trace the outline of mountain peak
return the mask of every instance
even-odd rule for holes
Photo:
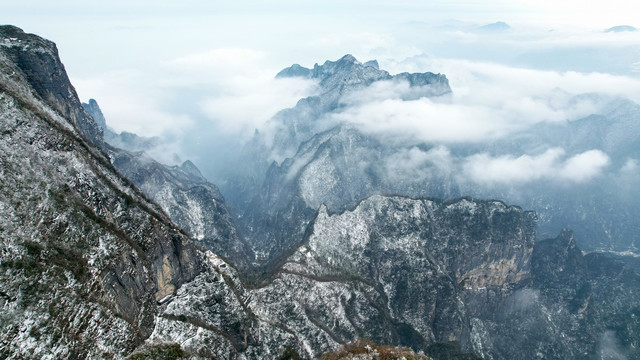
[[[634,27],[629,25],[617,25],[619,26],[614,26],[604,31],[608,33],[611,32],[634,32],[638,30]]]
[[[102,112],[96,100],[94,99],[89,99],[88,103],[81,103],[86,112],[92,117],[96,124],[102,128],[103,130],[107,130],[106,121]]]
[[[302,66],[298,64],[293,64],[293,65],[280,71],[276,76],[276,78],[299,77],[307,78],[311,76],[311,70]]]
[[[33,34],[26,33],[20,28],[10,25],[0,26],[0,54],[5,56],[8,67],[22,75],[28,84],[45,102],[69,121],[87,139],[97,145],[103,145],[103,132],[93,119],[84,109],[74,88],[71,84],[65,69],[59,57],[55,43]]]
[[[475,30],[482,32],[502,32],[511,29],[510,25],[502,21],[498,21],[498,22],[488,24],[481,26],[480,26]]]
[[[366,67],[372,67],[379,70],[379,65],[377,60],[371,60],[364,63],[365,68]]]
[[[337,61],[340,62],[355,63],[359,63],[357,59],[352,55],[351,54],[347,54],[342,57],[342,58]]]
[[[204,178],[201,173],[200,171],[195,164],[189,160],[185,160],[180,166],[180,168],[184,170],[186,172],[199,178]]]

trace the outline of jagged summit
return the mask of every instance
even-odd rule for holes
[[[337,87],[341,87],[356,85],[368,85],[375,81],[390,79],[391,77],[387,71],[379,70],[377,66],[377,61],[373,60],[363,64],[356,59],[353,55],[348,54],[335,61],[326,61],[321,65],[315,64],[312,70],[296,64],[279,72],[276,76],[277,78],[290,77],[302,77],[314,79],[318,79],[322,88],[329,90]]]
[[[276,76],[276,78],[297,77],[304,77],[306,78],[311,77],[311,73],[312,73],[311,69],[309,69],[298,64],[293,64],[293,65],[280,71]]]
[[[107,129],[106,121],[102,112],[96,100],[94,99],[89,99],[88,103],[82,103],[83,107],[92,117],[98,126],[100,126],[105,132]]]
[[[87,113],[92,117],[95,122],[103,131],[104,142],[116,147],[122,149],[134,152],[144,151],[148,151],[161,145],[162,141],[160,137],[155,136],[151,137],[140,136],[136,134],[125,131],[117,133],[107,126],[106,120],[102,112],[100,107],[95,99],[91,99],[86,103],[82,103],[82,106]]]
[[[180,166],[184,171],[192,175],[197,177],[204,178],[202,174],[195,164],[189,160],[185,160]]]
[[[371,60],[364,63],[359,62],[353,55],[348,54],[335,61],[326,61],[321,65],[315,64],[313,69],[306,68],[298,64],[293,65],[280,71],[275,78],[298,77],[314,79],[319,80],[319,85],[326,91],[338,90],[340,93],[345,89],[352,89],[363,86],[367,86],[377,81],[386,80],[405,80],[409,82],[411,86],[424,86],[429,85],[433,87],[434,91],[427,96],[436,96],[451,92],[448,80],[445,75],[428,72],[422,73],[402,73],[395,75],[390,75],[386,70],[380,70],[377,60]]]

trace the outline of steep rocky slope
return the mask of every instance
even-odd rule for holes
[[[246,270],[251,267],[254,256],[251,248],[237,231],[233,216],[217,186],[206,180],[195,165],[189,159],[178,166],[165,165],[155,160],[143,150],[148,150],[160,144],[160,138],[146,138],[124,132],[117,134],[108,129],[106,121],[97,102],[92,98],[88,103],[82,103],[85,109],[105,131],[105,150],[116,169],[127,178],[147,196],[159,205],[171,220],[187,232],[202,249],[211,250],[217,254],[228,258],[235,264]]]
[[[0,358],[107,358],[125,356],[152,333],[157,309],[157,301],[171,294],[184,283],[194,278],[201,270],[200,256],[187,236],[166,217],[163,212],[116,171],[102,151],[85,138],[101,145],[101,132],[96,129],[95,122],[84,111],[68,80],[52,43],[10,26],[2,26],[0,30],[0,172],[0,261],[1,311]]]
[[[0,37],[2,41],[0,45],[0,50],[6,62],[10,62],[13,66],[8,67],[2,71],[11,71],[8,75],[14,77],[20,76],[27,81],[38,96],[63,117],[71,122],[85,138],[98,145],[102,144],[103,138],[103,131],[83,108],[74,88],[70,82],[58,54],[57,47],[53,42],[31,34],[27,34],[15,26],[8,25],[0,27]]]
[[[535,215],[497,202],[481,202],[466,198],[450,202],[376,196],[363,201],[355,210],[330,216],[323,207],[310,228],[307,242],[294,253],[267,284],[256,289],[247,288],[235,282],[236,301],[229,305],[229,297],[209,285],[221,281],[204,276],[183,287],[165,311],[153,334],[163,341],[183,343],[193,352],[210,353],[224,348],[217,342],[207,339],[216,335],[215,329],[234,321],[236,328],[246,330],[225,343],[227,348],[241,350],[249,359],[264,354],[273,354],[286,345],[305,357],[313,357],[347,342],[363,337],[381,343],[411,346],[418,350],[435,351],[435,343],[457,341],[466,351],[475,351],[470,339],[476,330],[471,324],[471,319],[493,316],[491,304],[509,296],[529,282]],[[229,320],[220,318],[217,311],[210,310],[219,306],[246,308],[247,317]],[[234,270],[214,258],[224,279],[233,282]]]
[[[216,186],[205,179],[195,165],[188,160],[179,166],[169,166],[157,162],[143,152],[130,152],[107,145],[107,150],[114,166],[150,198],[157,203],[168,216],[191,236],[196,244],[206,250],[211,250],[220,255],[227,257],[235,264],[246,270],[251,266],[251,261],[254,257],[251,247],[247,245],[243,237],[239,235],[235,225],[233,216]]]

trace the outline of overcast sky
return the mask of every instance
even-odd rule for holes
[[[446,73],[455,95],[451,105],[433,104],[427,101],[406,103],[397,102],[358,104],[341,116],[372,131],[424,133],[424,140],[471,141],[506,133],[516,124],[570,120],[592,111],[594,103],[557,107],[566,96],[595,91],[640,101],[640,32],[607,33],[603,30],[618,25],[640,26],[638,5],[632,1],[545,0],[437,1],[313,1],[155,1],[55,1],[3,0],[0,6],[0,23],[12,24],[56,42],[69,75],[83,102],[94,97],[103,109],[109,125],[115,129],[188,140],[188,146],[178,146],[182,156],[192,157],[201,166],[197,153],[212,149],[204,144],[229,141],[229,133],[245,140],[278,110],[295,104],[298,99],[314,92],[314,84],[303,81],[276,81],[272,78],[281,69],[294,63],[310,66],[351,53],[361,60],[378,59],[382,68],[394,73],[405,71]],[[416,115],[445,116],[470,131],[467,137],[455,129],[415,129]],[[365,122],[375,115],[395,120],[391,129]],[[495,22],[506,22],[508,29],[481,27]],[[515,160],[525,154],[513,154]]]
[[[359,42],[365,34],[380,36],[378,45],[368,38],[369,46],[388,45],[389,38],[406,46],[418,45],[411,38],[406,41],[395,37],[413,32],[424,39],[432,35],[426,29],[445,25],[480,24],[504,21],[517,28],[534,26],[539,30],[569,29],[600,30],[622,24],[637,25],[638,4],[629,0],[565,0],[561,1],[541,0],[441,1],[306,1],[292,0],[258,1],[210,1],[198,0],[176,1],[151,0],[135,1],[56,1],[4,0],[0,6],[0,22],[13,24],[53,40],[57,43],[62,52],[63,59],[72,76],[89,76],[109,70],[142,67],[149,64],[215,48],[227,47],[250,48],[265,51],[274,57],[274,62],[299,62],[306,63],[335,57],[340,54],[327,54],[326,50],[347,51],[338,46],[338,38],[348,45]],[[417,51],[430,52],[429,48],[422,48]]]

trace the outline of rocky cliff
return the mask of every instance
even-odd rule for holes
[[[153,329],[159,300],[174,293],[182,284],[194,278],[201,270],[200,256],[186,234],[172,223],[157,205],[150,201],[115,170],[100,148],[101,132],[95,130],[95,122],[84,111],[64,72],[52,43],[12,27],[0,27],[0,181],[2,190],[0,194],[0,296],[1,315],[0,354],[4,358],[108,358],[125,356],[148,337]]]
[[[224,199],[215,185],[207,181],[193,163],[187,160],[179,166],[168,166],[155,161],[143,152],[130,152],[107,145],[107,150],[114,166],[136,186],[161,207],[171,220],[187,232],[193,239],[195,243],[203,249],[212,251],[231,260],[235,264],[246,270],[251,267],[251,262],[254,256],[250,247],[236,229],[234,218]]]
[[[61,116],[70,121],[86,139],[97,145],[101,145],[103,140],[103,131],[83,108],[75,90],[69,80],[64,67],[59,57],[56,45],[52,42],[32,34],[25,33],[20,29],[14,26],[7,25],[0,27],[0,37],[2,41],[0,45],[0,52],[7,62],[12,64],[3,70],[9,72],[9,76],[15,78],[19,76],[28,82],[36,95]]]
[[[227,304],[229,297],[207,284],[233,280],[235,271],[219,259],[212,258],[220,275],[199,279],[183,287],[166,311],[154,334],[163,341],[184,343],[184,332],[191,333],[188,348],[197,353],[214,353],[224,348],[241,350],[249,358],[278,353],[286,346],[305,357],[311,358],[358,338],[368,338],[380,343],[410,346],[417,350],[437,352],[438,344],[454,342],[470,353],[477,351],[471,340],[475,330],[471,319],[494,316],[491,304],[509,297],[529,283],[535,221],[535,215],[499,202],[481,202],[469,198],[448,202],[375,196],[363,201],[352,211],[330,215],[323,206],[309,229],[307,242],[285,261],[269,282],[255,289],[235,283],[236,305]],[[224,347],[209,338],[220,338],[214,329],[223,328],[230,321],[235,321],[244,332],[226,339]],[[246,316],[236,319],[222,319],[213,308],[244,308]]]
[[[159,205],[172,221],[185,230],[202,249],[209,250],[232,261],[236,265],[246,270],[251,268],[254,257],[253,251],[237,230],[233,215],[216,185],[207,181],[196,166],[189,160],[183,162],[180,166],[161,164],[144,151],[160,145],[160,138],[147,138],[124,132],[117,134],[107,128],[106,120],[97,102],[92,98],[88,103],[82,103],[85,109],[105,129],[105,150],[116,169],[128,179],[147,196]]]
[[[338,214],[330,214],[323,206],[308,229],[306,242],[284,261],[267,282],[257,287],[248,287],[237,281],[236,270],[211,254],[210,260],[216,273],[203,275],[181,289],[163,313],[152,338],[164,342],[180,342],[190,352],[225,357],[237,351],[245,358],[275,357],[287,350],[310,359],[358,338],[367,338],[379,343],[409,346],[436,359],[472,359],[478,356],[488,359],[585,358],[637,358],[638,296],[640,276],[633,258],[594,253],[585,255],[577,248],[570,232],[566,231],[556,238],[534,243],[535,214],[495,201],[482,201],[466,198],[450,201],[373,196],[352,209]],[[224,315],[223,309],[234,309],[234,316]],[[233,284],[231,292],[223,283]]]

